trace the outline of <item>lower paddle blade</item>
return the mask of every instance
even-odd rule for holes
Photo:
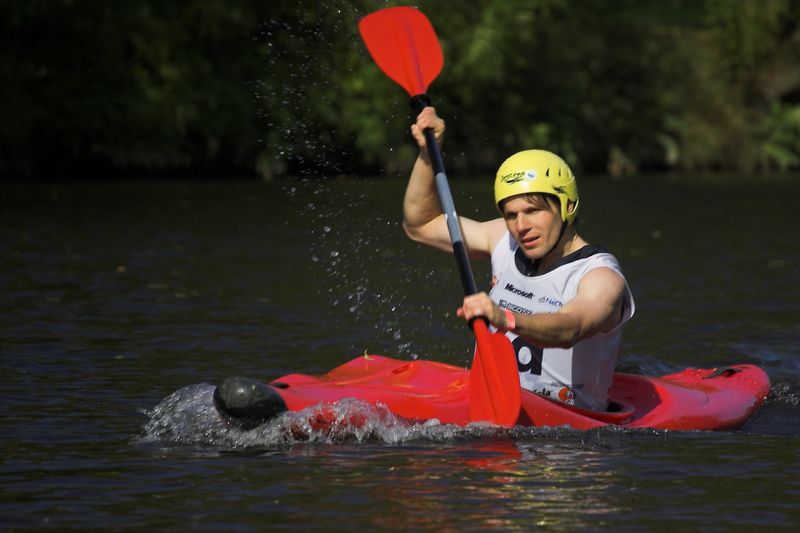
[[[441,47],[432,25],[424,14],[416,8],[408,7],[394,7],[376,11],[359,20],[359,28],[362,38],[374,61],[384,73],[401,86],[412,96],[426,93],[428,86],[441,71],[444,62]]]
[[[490,333],[484,322],[477,320],[473,324],[476,340],[476,351],[469,377],[469,398],[470,420],[475,421],[487,421],[507,427],[513,426],[517,422],[521,407],[521,391],[515,353],[509,340],[501,332]]]

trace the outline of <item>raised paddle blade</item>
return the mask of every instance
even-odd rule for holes
[[[440,72],[443,66],[443,54],[437,37],[431,24],[425,15],[416,8],[408,7],[392,7],[370,13],[359,21],[359,29],[363,40],[373,59],[382,71],[407,91],[410,97],[426,93],[428,86]]]
[[[474,421],[487,421],[508,427],[512,426],[517,422],[521,406],[521,392],[515,352],[511,343],[505,335],[499,332],[491,333],[482,320],[477,320],[471,325],[476,337],[476,351],[469,377],[469,399],[470,419]]]

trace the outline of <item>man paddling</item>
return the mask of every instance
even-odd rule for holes
[[[489,294],[483,292],[466,297],[456,314],[466,320],[484,316],[496,329],[504,330],[515,349],[521,387],[559,401],[594,410],[605,410],[624,323],[634,314],[634,302],[618,262],[608,251],[584,240],[577,231],[576,222],[579,200],[575,178],[568,165],[559,156],[543,150],[526,150],[510,156],[498,169],[495,181],[495,203],[503,216],[484,222],[459,217],[464,241],[471,258],[490,258],[492,262],[493,286]],[[411,239],[445,251],[453,251],[446,220],[439,203],[423,130],[432,128],[440,145],[446,126],[433,107],[426,107],[410,130],[420,148],[404,197],[404,229]]]

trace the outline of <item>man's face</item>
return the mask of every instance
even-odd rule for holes
[[[545,195],[525,194],[511,197],[504,202],[502,206],[504,220],[513,238],[518,242],[523,253],[528,259],[533,260],[541,259],[555,246],[560,236],[562,224],[559,206],[555,200],[550,200]]]

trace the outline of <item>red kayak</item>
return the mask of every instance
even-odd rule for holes
[[[235,378],[217,388],[214,397],[221,411],[234,417],[265,420],[286,410],[294,411],[351,398],[385,406],[397,416],[416,421],[436,419],[445,424],[465,425],[469,423],[469,369],[426,360],[404,361],[376,355],[364,355],[319,376],[296,374],[286,375],[267,384]],[[569,426],[576,429],[588,429],[613,424],[621,427],[684,430],[731,430],[741,427],[763,403],[770,389],[769,377],[761,368],[748,363],[713,369],[688,369],[658,378],[616,372],[610,394],[610,410],[603,412],[580,409],[522,390],[522,404],[517,426]]]

